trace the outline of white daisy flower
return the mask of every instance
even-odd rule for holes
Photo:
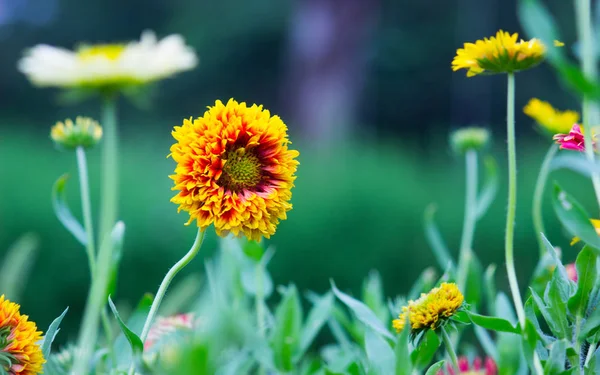
[[[33,84],[39,86],[50,86],[70,88],[79,87],[89,87],[93,88],[114,87],[119,88],[125,86],[138,85],[170,77],[179,72],[193,69],[197,64],[197,58],[193,49],[185,45],[183,38],[179,35],[174,34],[158,40],[153,32],[145,31],[141,36],[140,41],[131,42],[127,44],[113,44],[83,45],[73,51],[62,48],[41,44],[28,50],[18,64],[19,70],[26,75]]]

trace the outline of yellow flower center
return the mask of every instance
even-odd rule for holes
[[[77,53],[78,58],[82,60],[91,60],[99,58],[104,58],[113,61],[117,60],[121,55],[125,49],[125,45],[121,44],[105,44],[103,45],[85,46],[79,49]]]
[[[255,187],[261,180],[261,165],[257,156],[251,152],[248,152],[245,148],[241,147],[241,148],[227,152],[225,159],[225,163],[223,167],[223,173],[219,180],[220,185],[232,191],[238,192],[244,189]]]

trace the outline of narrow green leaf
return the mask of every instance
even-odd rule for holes
[[[275,363],[278,369],[286,372],[294,369],[293,357],[299,346],[299,337],[302,321],[302,310],[297,290],[294,285],[290,285],[286,290],[280,303],[275,310],[275,325],[272,332],[271,342],[275,357]]]
[[[39,245],[39,237],[33,233],[26,233],[19,238],[7,251],[6,255],[0,266],[0,284],[2,287],[2,293],[10,299],[14,301],[19,301],[23,290],[29,277],[36,255]]]
[[[595,332],[600,326],[600,309],[596,309],[592,310],[591,314],[587,318],[580,330],[579,339],[582,340],[586,339],[591,334]]]
[[[551,171],[562,169],[568,169],[572,171],[576,172],[586,177],[590,177],[593,172],[600,173],[600,164],[597,162],[592,162],[588,161],[586,157],[582,154],[563,153],[558,155],[554,157],[550,165]]]
[[[426,209],[424,215],[424,223],[426,239],[432,250],[441,269],[443,270],[450,266],[451,273],[454,273],[455,263],[451,256],[449,251],[434,221],[434,217],[436,209],[435,205],[431,204]]]
[[[538,350],[547,350],[543,347],[538,347],[538,342],[540,338],[533,323],[527,319],[525,322],[525,330],[521,334],[524,356],[530,368],[533,369],[533,363],[534,351]],[[539,356],[543,358],[547,357],[547,354],[542,355]]]
[[[590,294],[597,280],[597,270],[596,266],[598,254],[597,252],[592,250],[589,246],[584,246],[584,247],[579,254],[576,261],[576,266],[578,277],[577,290],[574,296],[569,299],[568,304],[569,309],[572,314],[583,319],[585,313]]]
[[[377,271],[371,271],[366,279],[364,280],[362,290],[362,300],[378,317],[382,321],[388,321],[390,317],[385,299],[381,277]]]
[[[385,339],[371,329],[367,329],[365,333],[365,352],[366,352],[370,370],[377,374],[385,375],[394,373],[395,365],[395,353]]]
[[[437,362],[430,367],[429,368],[426,373],[425,375],[437,375],[439,371],[441,371],[446,361],[442,360],[438,362]]]
[[[594,247],[596,251],[600,251],[600,239],[589,219],[589,215],[585,211],[581,205],[571,196],[566,193],[557,185],[555,185],[553,196],[553,205],[558,218],[564,227],[573,235],[578,237],[584,242],[590,246]]]
[[[431,330],[427,330],[419,344],[411,354],[411,357],[414,367],[419,370],[423,370],[431,362],[435,355],[440,345],[440,340],[438,336],[435,332]]]
[[[139,336],[130,329],[122,320],[112,300],[109,295],[108,299],[109,305],[120,327],[122,332],[127,339],[133,352],[134,358],[139,358],[139,357],[143,351],[143,344]]]
[[[545,301],[556,331],[557,332],[552,331],[558,339],[566,339],[571,337],[571,332],[569,328],[569,323],[567,317],[567,302],[570,297],[564,287],[557,272],[555,272],[548,287],[548,291],[545,297]]]
[[[555,248],[548,240],[542,232],[541,236],[548,253],[552,258],[556,266],[554,273],[557,274],[557,282],[562,296],[568,298],[571,296],[574,291],[575,287],[575,283],[571,281],[568,275],[565,267],[559,257],[557,252]]]
[[[476,213],[476,217],[478,220],[482,218],[488,210],[495,198],[498,190],[499,181],[497,164],[495,160],[492,156],[487,156],[484,160],[485,173],[485,178],[483,187],[477,199]]]
[[[478,308],[482,298],[482,290],[483,270],[480,262],[476,255],[473,251],[469,251],[469,256],[470,258],[468,264],[469,264],[467,276],[467,284],[465,296],[465,301],[476,309]]]
[[[118,273],[119,267],[122,257],[123,251],[123,240],[125,232],[125,225],[123,221],[119,221],[115,223],[115,224],[111,233],[111,240],[113,244],[113,249],[110,272],[108,288],[107,289],[107,297],[112,294],[116,291],[118,277]]]
[[[474,330],[475,334],[479,341],[483,349],[486,354],[497,362],[498,360],[498,353],[496,347],[496,345],[487,331],[481,327],[474,325]]]
[[[139,302],[127,320],[126,324],[130,330],[139,335],[141,332],[147,316],[150,310],[154,298],[149,294],[145,294]],[[132,350],[125,333],[120,333],[114,342],[113,349],[113,353],[115,353],[116,361],[117,362],[116,367],[120,369],[127,369],[132,361]]]
[[[332,280],[332,289],[334,293],[356,316],[359,320],[383,336],[393,340],[394,337],[373,312],[363,303],[338,290]]]
[[[87,242],[87,237],[83,227],[71,212],[67,204],[65,195],[66,183],[69,177],[68,173],[57,179],[52,188],[52,206],[57,217],[63,225],[81,244],[85,246]]]
[[[485,298],[487,302],[487,309],[488,314],[493,315],[497,315],[495,303],[496,303],[496,285],[495,280],[496,264],[490,264],[486,269],[484,276],[484,292]]]
[[[396,343],[395,352],[396,358],[395,375],[411,375],[412,371],[412,363],[410,355],[411,350],[409,342],[410,334],[410,329],[403,329],[398,336]],[[410,324],[408,318],[406,316],[406,324],[407,328]]]
[[[557,335],[560,339],[566,337],[566,331],[562,328],[566,328],[561,325],[562,319],[559,321],[557,321],[541,297],[536,293],[534,289],[530,289],[532,296],[534,302],[541,313],[553,334]],[[566,321],[566,314],[564,318]],[[566,305],[565,307],[565,313],[566,311]]]
[[[309,313],[306,321],[300,335],[300,340],[298,357],[301,358],[307,350],[323,326],[331,316],[334,302],[334,297],[332,293],[328,292],[317,301]]]
[[[242,249],[245,255],[251,259],[255,261],[260,261],[262,257],[265,252],[265,250],[261,244],[253,240],[245,240],[242,245]]]
[[[469,311],[468,314],[472,322],[480,327],[498,332],[519,333],[519,328],[513,326],[512,323],[507,320],[501,318],[481,315]]]
[[[51,346],[55,338],[59,331],[59,327],[62,321],[68,310],[68,306],[60,316],[55,319],[50,325],[44,336],[40,345],[42,352],[44,358],[49,358],[51,351]]]

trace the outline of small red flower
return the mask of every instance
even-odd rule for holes
[[[565,266],[568,277],[573,281],[576,282],[578,281],[578,276],[575,264],[573,263],[569,264],[568,264]]]
[[[584,136],[583,132],[579,124],[573,124],[572,128],[568,134],[556,134],[553,138],[557,144],[560,144],[560,148],[570,150],[581,151],[581,152],[585,151]],[[592,143],[595,145],[595,142]]]
[[[471,364],[467,358],[463,356],[458,358],[458,362],[459,374],[456,374],[451,364],[448,364],[447,371],[448,374],[453,375],[467,374],[470,375],[497,375],[498,370],[494,360],[488,357],[487,356],[484,362],[479,356],[475,358]],[[444,375],[444,371],[439,371],[437,375]]]

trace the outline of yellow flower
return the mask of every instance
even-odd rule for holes
[[[600,219],[591,219],[590,221],[595,229],[597,234],[600,236]],[[572,238],[570,245],[572,246],[576,244],[581,240],[580,238],[575,236],[575,237]]]
[[[554,108],[548,102],[542,101],[536,98],[532,98],[524,108],[524,113],[535,120],[545,131],[552,135],[564,133],[569,133],[573,125],[579,121],[579,114],[576,112],[571,110],[561,111]]]
[[[67,119],[63,122],[57,122],[51,129],[51,138],[59,148],[74,149],[80,146],[84,148],[90,148],[99,142],[102,136],[102,128],[97,122],[90,118],[84,117],[77,117],[74,123],[71,119]]]
[[[136,41],[125,44],[111,44],[83,45],[73,51],[48,45],[38,45],[28,50],[18,64],[19,70],[27,76],[32,83],[38,86],[51,86],[67,88],[77,87],[100,88],[120,88],[152,82],[172,76],[179,72],[189,70],[195,67],[197,63],[197,58],[193,50],[187,46],[180,35],[170,35],[159,41],[153,32],[147,31],[142,34],[140,41]]]
[[[394,319],[392,323],[397,332],[401,332],[404,328],[406,317],[408,315],[412,330],[417,331],[429,328],[434,330],[441,326],[447,319],[454,315],[464,302],[464,297],[455,283],[443,283],[438,287],[433,289],[427,294],[423,293],[420,298],[415,301],[409,301],[408,305],[403,307],[398,319]]]
[[[452,68],[454,72],[461,69],[467,69],[467,76],[470,77],[484,73],[490,74],[499,73],[512,73],[530,68],[538,64],[544,59],[546,48],[539,40],[534,38],[529,41],[517,41],[518,33],[510,34],[501,30],[496,33],[496,36],[479,40],[474,43],[465,43],[463,48],[457,50],[457,53],[452,62]]]
[[[28,316],[19,314],[20,305],[6,300],[3,294],[0,298],[0,368],[5,372],[12,375],[36,375],[42,373],[42,367],[45,362],[40,346],[36,343],[42,338],[42,332],[38,331],[35,323],[28,320]]]
[[[178,211],[187,211],[190,217],[187,225],[196,220],[199,227],[203,229],[213,224],[219,237],[232,233],[237,236],[243,234],[252,239],[258,240],[263,236],[267,238],[274,234],[279,221],[286,219],[286,212],[292,208],[290,198],[298,162],[294,159],[299,155],[298,151],[288,149],[287,127],[278,116],[271,116],[270,112],[257,105],[248,106],[231,99],[225,105],[219,100],[204,113],[203,117],[185,119],[182,126],[176,126],[172,134],[177,141],[170,149],[171,155],[177,164],[174,175],[170,176],[174,181],[173,189],[179,192],[170,200],[179,205]]]

